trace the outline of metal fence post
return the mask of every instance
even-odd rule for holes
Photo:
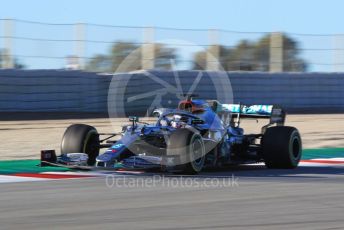
[[[154,35],[154,28],[152,27],[145,27],[143,30],[143,36],[144,44],[142,45],[141,54],[141,61],[142,69],[154,69],[155,65],[155,54]]]
[[[283,72],[283,34],[280,32],[273,32],[275,33],[271,33],[270,38],[270,67],[269,65],[270,72]]]
[[[85,23],[76,23],[75,26],[75,41],[76,41],[74,49],[74,53],[76,57],[77,61],[77,69],[84,69],[85,65]]]
[[[220,51],[218,35],[218,31],[213,29],[209,30],[209,41],[210,45],[207,51],[206,60],[206,68],[207,70],[218,71],[219,69],[220,64],[219,61]]]
[[[343,72],[344,70],[344,50],[343,52],[344,46],[344,35],[342,35],[336,34],[338,35],[334,35],[333,40],[334,49],[333,56],[333,71],[336,72]]]
[[[14,62],[12,54],[12,47],[13,29],[13,20],[11,19],[5,19],[4,22],[4,48],[3,61],[4,63],[3,68],[14,68]]]

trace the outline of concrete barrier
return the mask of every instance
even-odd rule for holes
[[[176,96],[177,91],[166,91],[162,83],[151,79],[142,73],[128,73],[112,75],[108,75],[76,71],[52,70],[0,70],[0,111],[5,112],[15,111],[26,112],[107,112],[108,89],[113,78],[118,88],[110,96],[112,102],[123,106],[126,115],[136,114],[141,115],[145,114],[155,96],[155,94],[145,98],[135,98],[135,96],[158,90],[162,91],[161,105],[167,107],[175,107],[178,100]],[[344,112],[344,74],[338,73],[275,73],[277,74],[254,72],[227,72],[231,84],[234,103],[257,104],[264,103],[281,105],[290,111],[323,112]],[[203,98],[208,99],[231,100],[231,89],[220,82],[215,75],[203,72],[203,76],[194,91]],[[198,75],[200,71],[178,71],[182,91],[187,92]],[[172,86],[177,87],[175,76],[176,72],[162,71],[152,71],[151,73]]]

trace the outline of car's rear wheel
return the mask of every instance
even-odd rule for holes
[[[88,125],[82,124],[73,124],[67,128],[63,136],[61,144],[61,154],[68,153],[86,153],[88,156],[88,165],[94,165],[96,161],[96,158],[99,154],[99,135],[97,131],[94,127]]]
[[[180,157],[182,164],[177,167],[182,170],[178,173],[192,174],[196,174],[200,172],[203,168],[205,160],[205,146],[202,137],[198,134],[191,131],[187,129],[178,129],[171,134],[167,148],[167,155],[176,155]]]
[[[288,169],[297,167],[300,161],[302,153],[302,144],[301,137],[297,129],[293,127],[283,126],[279,126],[275,127],[271,127],[267,129],[263,137],[262,142],[263,153],[265,164],[268,168],[279,168]]]

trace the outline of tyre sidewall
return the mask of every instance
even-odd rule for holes
[[[302,152],[302,145],[300,135],[297,129],[294,129],[290,136],[289,147],[289,156],[290,162],[291,162],[293,167],[297,167],[298,164],[301,159]],[[299,146],[299,148],[297,156],[294,156],[294,141],[297,141]]]
[[[205,148],[204,143],[201,136],[197,134],[193,134],[190,139],[189,150],[189,154],[187,155],[189,158],[189,167],[191,167],[193,172],[197,173],[201,171],[204,165],[205,159]],[[194,149],[195,144],[194,144],[196,141],[199,146],[198,145],[198,149]],[[200,152],[197,155],[197,156],[194,154],[195,152],[196,151]]]
[[[197,173],[201,171],[204,165],[205,159],[205,146],[203,141],[202,136],[187,129],[178,129],[170,136],[169,143],[167,149],[167,155],[173,155],[178,156],[180,164],[175,166],[176,169],[181,170],[181,173],[192,174]],[[200,146],[201,156],[198,160],[193,155],[194,151],[193,144],[194,142],[198,142],[199,147]]]
[[[80,124],[75,124],[68,127],[63,136],[61,144],[61,154],[68,153],[84,153],[88,154],[89,159],[88,160],[88,165],[94,165],[96,158],[99,154],[99,136],[97,130],[93,127],[88,125]]]
[[[302,152],[302,144],[301,137],[297,129],[293,127],[283,126],[274,127],[268,128],[266,132],[263,137],[262,144],[265,163],[268,168],[296,168],[301,158]]]

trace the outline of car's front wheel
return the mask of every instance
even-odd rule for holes
[[[96,158],[99,154],[99,135],[97,131],[94,127],[88,125],[82,124],[73,124],[67,128],[63,136],[61,144],[61,154],[68,153],[86,153],[88,156],[88,165],[94,165],[96,161]]]
[[[182,163],[177,167],[181,168],[181,173],[190,174],[196,174],[200,172],[203,168],[205,161],[205,146],[202,137],[198,134],[191,131],[187,129],[178,129],[172,133],[169,139],[169,143],[167,147],[167,155],[176,155],[180,157]]]

